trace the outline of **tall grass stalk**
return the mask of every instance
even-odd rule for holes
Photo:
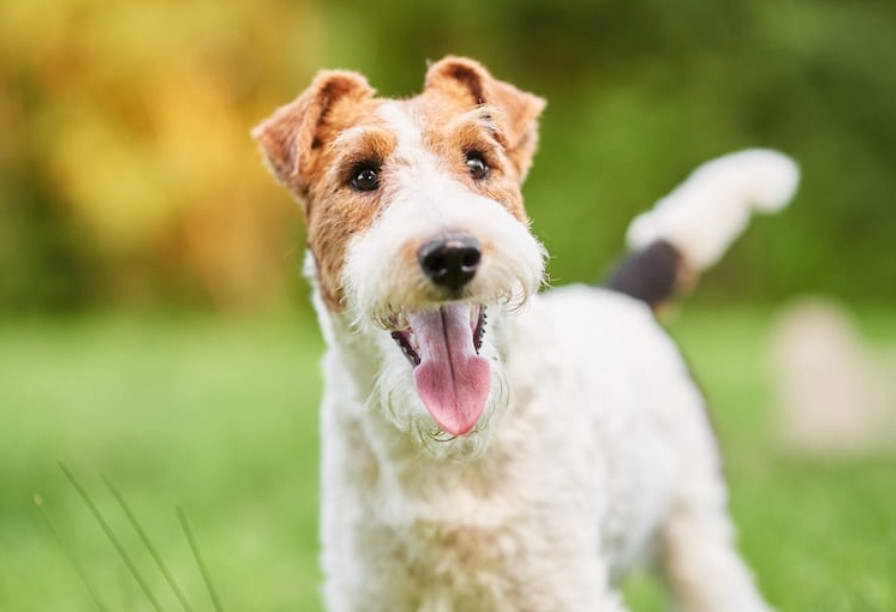
[[[35,505],[39,510],[43,517],[51,534],[70,562],[100,612],[109,612],[109,610],[102,602],[79,561],[72,551],[65,540],[60,535],[43,503],[43,499],[41,495],[37,494],[33,497]]]
[[[206,566],[201,555],[185,513],[182,508],[177,507],[176,511],[186,537],[188,541],[201,574],[207,588],[209,592],[211,601],[216,612],[224,612],[219,598],[213,586]]]
[[[139,536],[150,554],[153,558],[167,583],[186,612],[193,612],[182,591],[158,551],[152,543],[121,493],[114,484],[103,475],[102,479],[124,512],[132,526]]]
[[[79,494],[110,541],[113,545],[153,607],[158,612],[162,612],[162,608],[146,582],[139,572],[137,568],[93,501],[71,472],[66,467],[63,463],[59,461],[59,467]]]

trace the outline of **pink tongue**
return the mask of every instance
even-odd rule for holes
[[[473,344],[473,332],[470,320],[470,306],[465,304],[448,304],[439,309],[410,316],[411,328],[416,341],[421,362],[414,370],[415,381],[419,395],[437,424],[446,432],[458,436],[468,433],[476,424],[484,408],[490,389],[490,365],[486,359],[476,355]]]

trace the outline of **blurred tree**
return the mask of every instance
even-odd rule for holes
[[[337,0],[325,2],[212,2],[58,0],[52,4],[7,0],[0,8],[0,112],[3,209],[0,213],[0,300],[9,305],[56,307],[138,301],[202,304],[223,308],[253,308],[277,301],[295,285],[302,237],[297,210],[262,170],[248,128],[301,90],[318,67],[361,69],[384,95],[408,95],[420,87],[425,61],[451,52],[479,57],[498,75],[549,98],[540,154],[525,192],[537,229],[553,254],[551,273],[555,282],[595,279],[620,250],[626,223],[704,159],[744,146],[780,147],[802,162],[805,181],[796,203],[784,216],[750,232],[701,290],[712,298],[764,299],[801,291],[826,291],[857,299],[896,298],[896,257],[888,256],[896,219],[891,211],[896,143],[896,3],[880,1],[734,0],[723,2],[496,0],[490,3],[385,1],[373,5]]]
[[[62,0],[49,9],[41,3],[15,2],[3,4],[0,71],[7,89],[2,114],[13,138],[6,142],[4,196],[18,211],[4,214],[4,230],[18,235],[16,249],[4,252],[10,269],[24,266],[35,279],[31,286],[20,280],[2,285],[7,298],[20,304],[54,302],[79,296],[88,301],[162,298],[235,307],[264,304],[282,293],[290,264],[276,246],[296,239],[297,213],[258,169],[259,161],[248,134],[251,123],[292,94],[297,86],[313,69],[317,18],[313,7],[290,4],[271,5],[265,12],[245,3],[193,2],[106,3],[89,0]],[[64,292],[51,288],[44,277],[57,277],[63,270],[72,273]],[[300,37],[293,29],[301,22]]]

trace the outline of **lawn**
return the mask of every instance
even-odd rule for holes
[[[317,405],[321,340],[310,322],[297,315],[259,319],[182,316],[107,315],[64,320],[27,319],[0,324],[0,611],[99,611],[67,556],[74,557],[108,611],[154,609],[57,463],[61,460],[89,492],[164,610],[182,609],[102,478],[116,484],[197,611],[213,608],[174,508],[183,507],[224,608],[230,611],[311,611],[319,609],[317,555]],[[761,310],[688,308],[673,327],[710,398],[725,454],[742,546],[768,596],[780,611],[896,611],[896,455],[841,460],[800,457],[777,448],[772,435],[764,356],[769,311]],[[896,347],[896,321],[884,312],[867,311],[862,318],[865,330],[882,345]],[[627,589],[634,611],[662,610],[654,584],[640,576]]]

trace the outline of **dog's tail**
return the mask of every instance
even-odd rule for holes
[[[799,179],[799,167],[790,157],[775,151],[764,149],[750,149],[729,154],[704,163],[670,194],[658,201],[652,209],[636,217],[628,228],[627,243],[631,253],[616,269],[607,283],[608,287],[639,299],[656,308],[676,294],[693,290],[699,273],[716,263],[735,239],[745,230],[753,212],[772,213],[783,209],[795,193]]]

